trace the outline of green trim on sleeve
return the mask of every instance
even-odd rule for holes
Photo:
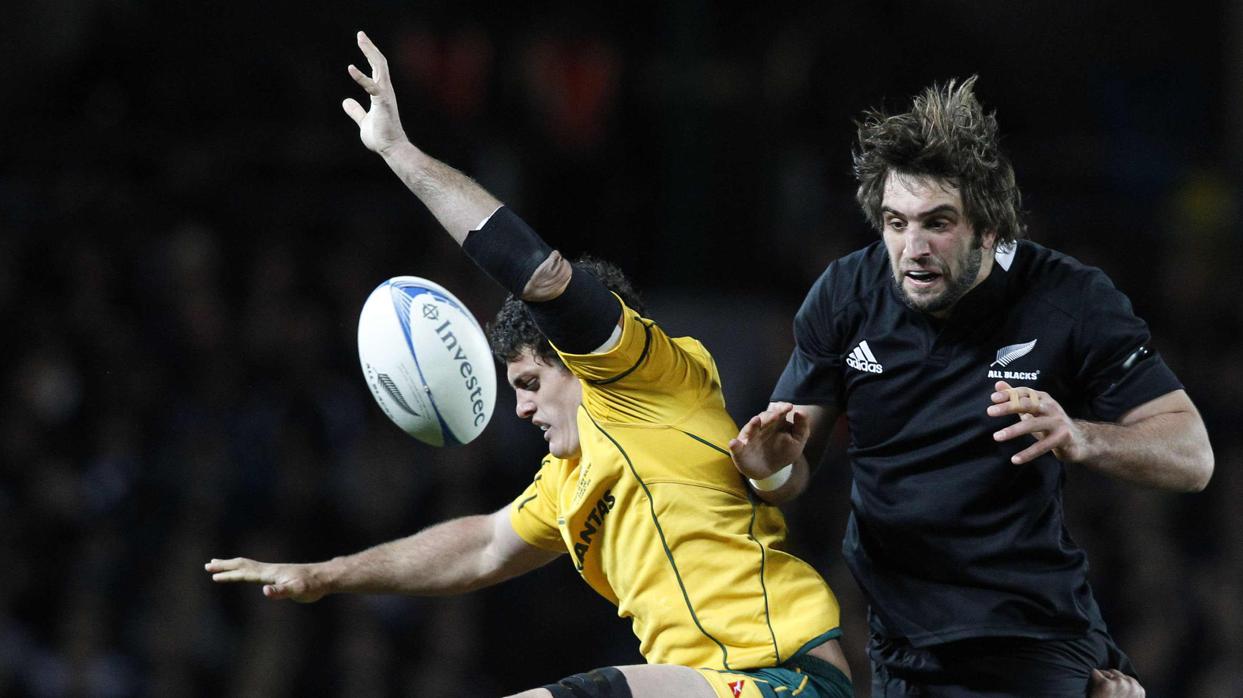
[[[539,496],[538,492],[520,501],[514,511],[521,511],[525,505]],[[533,484],[538,483],[543,474],[542,471],[536,474],[533,480]]]
[[[618,381],[626,377],[638,368],[646,359],[650,350],[652,338],[651,327],[651,323],[641,323],[645,332],[644,346],[640,355],[632,366],[619,374],[609,378],[598,380],[586,381],[589,383],[597,386],[610,384]]]

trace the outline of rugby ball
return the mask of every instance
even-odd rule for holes
[[[483,431],[493,412],[497,388],[495,367],[486,336],[474,316],[452,293],[436,283],[414,276],[399,276],[380,284],[370,295],[362,308],[358,330],[359,356],[364,377],[377,403],[388,417],[409,435],[432,446],[457,445],[470,442]]]

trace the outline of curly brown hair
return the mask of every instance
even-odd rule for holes
[[[998,243],[1011,242],[1026,235],[1025,226],[1021,219],[1021,197],[1010,161],[1000,149],[997,122],[993,113],[985,113],[973,91],[978,75],[962,81],[930,86],[915,98],[910,112],[888,115],[878,110],[868,110],[858,123],[858,147],[853,153],[853,170],[859,185],[855,196],[870,223],[879,231],[883,226],[882,203],[885,183],[890,173],[936,178],[959,189],[967,217],[979,235],[990,230],[995,231]]]
[[[486,328],[494,357],[503,364],[518,359],[524,350],[528,349],[543,362],[555,365],[562,365],[560,358],[539,329],[523,301],[511,294],[505,300],[493,321]],[[576,271],[585,271],[596,277],[609,290],[617,294],[626,305],[641,315],[646,314],[644,303],[630,281],[618,267],[612,263],[584,255],[572,263]]]

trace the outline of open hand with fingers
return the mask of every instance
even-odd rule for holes
[[[353,98],[346,98],[342,104],[343,109],[359,126],[361,140],[367,148],[383,156],[409,142],[402,127],[386,58],[361,30],[357,35],[357,43],[369,63],[372,73],[369,77],[351,63],[347,69],[350,75],[370,96],[370,109],[365,109]]]
[[[316,570],[318,566],[314,564],[265,563],[245,558],[233,558],[228,560],[213,559],[205,565],[205,570],[212,574],[212,580],[219,583],[230,583],[241,582],[263,584],[263,594],[270,599],[289,599],[302,603],[316,602],[330,591]]]
[[[793,408],[792,403],[778,402],[770,405],[768,409],[752,418],[742,427],[738,436],[728,444],[736,466],[748,478],[763,479],[796,460],[803,452],[809,437],[810,427],[804,415]]]
[[[1027,463],[1050,451],[1062,462],[1081,462],[1087,458],[1087,435],[1077,422],[1067,415],[1059,403],[1048,393],[1027,387],[1013,387],[1004,381],[997,381],[991,399],[993,403],[986,411],[991,417],[1019,416],[1021,421],[994,432],[994,439],[999,442],[1009,441],[1028,434],[1036,439],[1035,443],[1012,457],[1011,461],[1016,464]]]

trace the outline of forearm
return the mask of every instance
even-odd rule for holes
[[[408,141],[383,153],[384,160],[411,192],[415,194],[459,245],[464,242],[466,235],[500,207],[502,203],[467,175],[428,155]]]
[[[320,563],[315,571],[329,593],[395,593],[425,596],[453,595],[470,591],[501,580],[492,578],[492,568],[485,553],[491,539],[489,516],[481,515],[455,519],[438,524],[413,535],[373,547],[361,552]]]
[[[560,347],[572,351],[588,351],[608,339],[621,313],[604,284],[574,274],[569,264],[508,208],[495,216],[503,204],[467,175],[423,152],[409,140],[402,128],[386,60],[383,55],[361,31],[357,41],[374,72],[369,77],[352,65],[347,69],[353,78],[372,98],[369,111],[352,98],[343,101],[343,109],[360,127],[360,139],[369,150],[376,152],[473,260],[506,290],[525,301],[544,305],[533,313],[543,332]],[[557,306],[550,304],[564,295],[572,296]],[[567,337],[573,346],[563,346]]]
[[[1131,424],[1113,424],[1077,421],[1084,436],[1084,453],[1078,462],[1101,473],[1137,484],[1177,491],[1200,491],[1206,486],[1213,470],[1213,456],[1203,424],[1194,412],[1175,412],[1155,415]]]
[[[568,261],[555,252],[524,222],[509,210],[497,213],[502,204],[472,180],[453,168],[429,156],[407,142],[382,154],[390,167],[427,207],[476,264],[507,290],[526,301],[540,305],[532,307],[534,318],[546,336],[560,347],[575,353],[590,351],[608,338],[620,316],[620,309],[612,295],[600,281],[588,274],[575,275]]]

